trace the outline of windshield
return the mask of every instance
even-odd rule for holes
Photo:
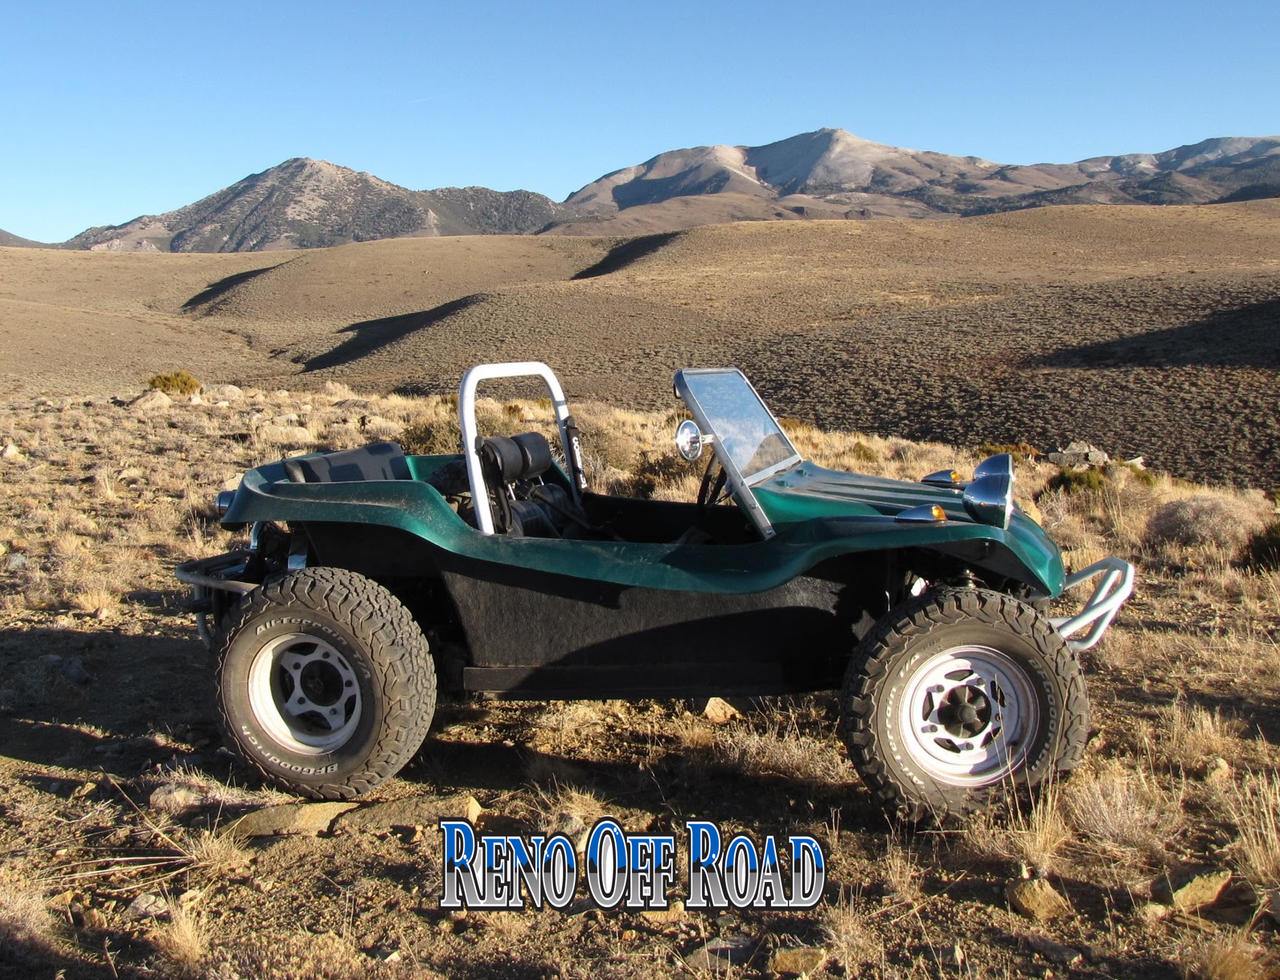
[[[749,486],[800,461],[799,455],[754,389],[740,371],[733,369],[682,370],[679,376],[685,390],[680,392],[702,428],[713,436],[716,450],[721,459],[730,461],[745,485]]]

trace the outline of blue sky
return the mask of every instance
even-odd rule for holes
[[[670,149],[709,143],[760,144],[829,125],[884,143],[1015,163],[1066,162],[1103,154],[1160,151],[1213,136],[1280,134],[1280,74],[1276,72],[1280,3],[1232,2],[1001,3],[760,2],[433,2],[304,3],[54,2],[6,4],[0,35],[0,229],[40,241],[61,241],[88,227],[174,209],[293,156],[323,158],[414,189],[474,183],[502,190],[526,188],[560,199],[598,176]]]

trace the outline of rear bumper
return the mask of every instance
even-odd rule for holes
[[[1107,557],[1068,577],[1064,586],[1064,593],[1096,578],[1100,578],[1090,598],[1074,616],[1052,618],[1051,623],[1067,641],[1068,646],[1075,652],[1086,650],[1098,643],[1121,607],[1134,590],[1134,567],[1119,558]],[[1083,631],[1079,638],[1072,638]]]

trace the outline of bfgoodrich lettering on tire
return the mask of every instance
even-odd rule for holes
[[[216,653],[217,700],[224,736],[237,753],[272,781],[301,795],[324,799],[346,799],[361,794],[398,771],[418,750],[432,719],[436,697],[436,676],[424,635],[406,608],[385,588],[355,573],[333,567],[297,571],[256,589],[229,618]]]
[[[886,615],[859,647],[847,671],[842,693],[842,720],[849,757],[871,790],[890,813],[914,819],[960,815],[989,805],[994,795],[1014,784],[1034,786],[1054,772],[1075,767],[1081,759],[1089,726],[1089,704],[1079,664],[1061,636],[1032,607],[1003,594],[974,588],[926,593]]]

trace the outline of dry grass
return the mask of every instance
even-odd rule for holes
[[[1262,530],[1269,507],[1261,497],[1234,495],[1219,493],[1203,493],[1162,504],[1150,515],[1144,539],[1150,548],[1169,544],[1195,548],[1216,547],[1229,556],[1238,554],[1253,535]]]
[[[1037,793],[1030,803],[1020,799],[1013,800],[1011,812],[992,811],[972,817],[963,830],[963,847],[976,858],[987,860],[996,859],[1011,862],[1041,878],[1055,870],[1058,857],[1063,848],[1075,838],[1076,832],[1065,816],[1060,785],[1056,780]]]
[[[870,923],[871,909],[856,896],[842,894],[839,899],[828,906],[822,915],[821,930],[825,943],[844,970],[847,977],[859,976],[867,967],[884,969],[886,953],[883,940]]]
[[[1185,980],[1273,980],[1277,975],[1274,958],[1249,939],[1247,932],[1236,932],[1223,936],[1215,937],[1191,949],[1181,959],[1180,972]]]
[[[1237,829],[1238,838],[1234,846],[1237,856],[1237,868],[1260,895],[1280,886],[1280,778],[1273,772],[1248,776],[1233,787],[1234,791],[1226,797],[1229,814]]]
[[[1063,809],[1075,830],[1119,871],[1144,867],[1161,867],[1165,861],[1167,845],[1183,823],[1180,798],[1160,785],[1155,777],[1141,766],[1130,764],[1111,764],[1097,772],[1079,772],[1063,785]]]
[[[185,903],[170,899],[168,903],[168,919],[157,926],[153,940],[158,950],[179,977],[199,977],[201,964],[207,960],[210,951],[211,929],[200,912],[194,908],[195,902]]]

